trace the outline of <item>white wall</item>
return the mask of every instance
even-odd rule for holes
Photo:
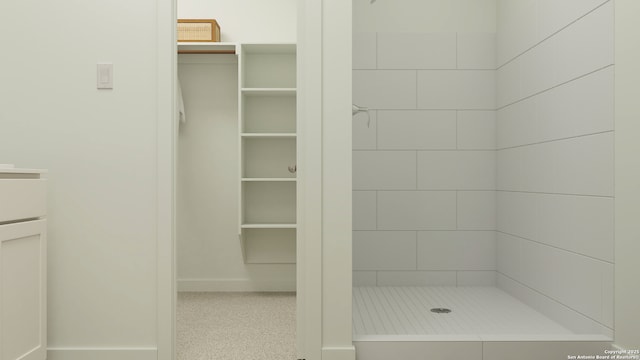
[[[640,12],[640,3],[635,0],[615,0],[616,22],[616,52],[615,56],[616,70],[616,186],[616,231],[615,314],[615,340],[617,345],[627,349],[640,349],[640,313],[638,309],[638,300],[640,296],[640,283],[638,279],[638,254],[640,254],[640,231],[638,218],[640,199],[639,187],[640,179],[637,163],[639,150],[638,133],[640,135],[638,105],[638,82],[640,78],[640,50],[636,35],[639,31],[637,17]]]
[[[157,1],[132,1],[118,0],[100,3],[67,1],[47,2],[28,1],[4,2],[0,6],[0,30],[7,35],[0,69],[3,86],[0,98],[0,163],[14,163],[18,166],[48,169],[49,301],[49,359],[97,358],[94,349],[118,349],[117,358],[156,359],[156,215],[157,45]],[[115,70],[114,90],[96,90],[96,66],[97,62],[113,62]]]
[[[355,2],[353,51],[353,102],[372,109],[369,127],[367,114],[357,114],[353,121],[353,264],[355,285],[488,285],[495,284],[495,96],[495,2],[429,1],[413,1],[391,2],[382,0],[370,5],[368,1]],[[440,17],[460,20],[480,3],[483,11],[474,12],[472,22],[432,23],[423,28],[423,20],[407,21],[402,28],[413,32],[397,32],[386,29],[387,21],[381,22],[382,30],[364,26],[383,11],[389,11],[388,22],[400,21],[399,15],[408,10],[428,16],[436,11]]]
[[[272,0],[268,1],[260,0],[210,0],[206,1],[196,0],[177,0],[178,19],[201,19],[212,18],[217,20],[221,29],[221,42],[296,42],[296,0]]]
[[[233,55],[179,55],[178,72],[182,87],[188,122],[180,125],[178,148],[177,191],[177,278],[179,291],[220,291],[295,290],[295,264],[271,264],[249,265],[244,263],[238,235],[239,148],[238,127],[238,68],[237,57]]]
[[[563,2],[535,0],[520,1],[500,0],[498,4],[498,114],[497,118],[498,170],[497,180],[498,192],[498,285],[572,330],[582,333],[600,333],[611,336],[613,331],[614,213],[614,70],[614,30],[613,1],[571,1]]]

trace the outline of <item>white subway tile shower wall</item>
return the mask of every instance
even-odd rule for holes
[[[614,139],[613,104],[613,1],[597,0],[498,0],[498,33],[354,34],[354,103],[373,109],[369,128],[362,114],[354,120],[354,247],[354,285],[496,285],[575,332],[613,335],[613,161]]]
[[[353,173],[354,285],[432,285],[467,286],[496,284],[496,198],[495,194],[496,184],[496,37],[495,33],[355,33],[353,39],[353,100],[355,104],[371,108],[370,117],[360,113],[353,118]]]
[[[575,332],[611,335],[613,331],[613,285],[614,201],[613,30],[613,1],[593,0],[527,0],[521,1],[499,0],[498,7],[502,22],[498,24],[497,117],[497,258],[498,286]]]

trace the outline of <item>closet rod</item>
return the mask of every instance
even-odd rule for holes
[[[237,51],[233,50],[178,50],[178,54],[230,54],[235,55]]]

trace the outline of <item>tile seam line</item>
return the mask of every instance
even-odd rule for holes
[[[390,112],[405,112],[403,111],[412,112],[451,112],[451,113],[459,111],[462,112],[493,112],[497,111],[493,108],[486,108],[482,109],[474,108],[375,108],[371,107],[369,108],[371,111]]]
[[[572,254],[587,258],[593,260],[603,263],[607,265],[614,265],[616,263],[605,260],[584,254],[574,251],[556,246],[545,243],[518,235],[510,233],[504,231],[496,230],[497,234],[504,234],[541,245]]]
[[[475,189],[423,189],[417,188],[419,189],[377,189],[379,190],[371,189],[355,189],[352,191],[360,191],[362,192],[367,191],[390,192],[457,192],[455,191],[464,192],[485,192],[498,191],[495,189],[481,189],[483,188]]]
[[[494,72],[498,70],[490,68],[447,68],[418,68],[414,67],[412,68],[369,68],[357,69],[353,68],[352,71],[360,71],[364,72],[379,71],[429,71],[460,71],[462,72],[467,71],[471,71]]]
[[[513,193],[535,194],[546,195],[570,196],[579,197],[591,197],[596,198],[615,199],[615,196],[611,195],[598,195],[586,194],[564,193],[541,192],[532,191],[512,190],[501,189],[496,190],[496,192]]]
[[[483,232],[487,233],[491,232],[495,232],[498,230],[377,230],[373,229],[371,230],[352,230],[352,232],[419,232],[472,232]]]
[[[566,304],[539,291],[539,290],[535,289],[524,283],[523,283],[516,279],[499,271],[496,271],[501,275],[534,292],[556,303],[573,312],[583,316],[596,323],[599,325],[604,327],[614,332],[614,329],[587,315],[578,310],[573,308]],[[503,289],[503,291],[511,296],[514,296],[509,293]],[[565,327],[564,325],[560,324],[561,326]],[[602,335],[601,333],[597,335]]]
[[[379,269],[363,268],[359,268],[352,271],[369,272],[430,272],[490,272],[499,272],[495,269],[478,269],[474,268],[468,269],[443,270],[437,270],[439,269],[432,270],[428,268],[410,269]],[[398,286],[399,285],[382,285],[388,287]],[[429,285],[432,286],[452,286],[450,285]],[[420,285],[410,285],[413,286],[422,286]],[[380,286],[379,284],[374,286]],[[486,287],[492,287],[491,285]],[[399,286],[404,286],[403,284]]]
[[[401,273],[422,272],[438,272],[443,273],[462,272],[466,272],[470,271],[477,272],[497,272],[497,270],[468,270],[464,269],[466,270],[376,270],[375,271],[388,272]],[[374,271],[374,270],[356,270],[359,271]],[[398,286],[396,285],[388,285],[391,286]]]
[[[507,150],[521,148],[538,145],[564,141],[569,140],[583,138],[588,137],[605,134],[614,133],[616,130],[605,130],[603,131],[590,133],[560,138],[531,143],[529,143],[496,149],[497,152]]]
[[[382,148],[377,149],[352,149],[352,152],[439,152],[437,151],[444,152],[495,152],[501,150],[509,149],[510,148],[498,149],[457,149],[453,148],[433,149],[398,149]],[[532,144],[527,144],[525,145],[518,145],[521,146],[534,145]],[[579,135],[584,136],[592,135],[594,134],[589,134],[585,135]],[[609,132],[614,130],[609,130]],[[558,140],[563,140],[562,138]],[[554,139],[550,141],[555,141]],[[295,179],[294,177],[290,179]]]
[[[435,112],[438,111],[442,112],[469,111],[479,112],[482,111],[488,111],[486,112],[496,111],[495,107],[485,108],[408,108],[404,107],[398,108],[377,108],[372,107],[368,108],[372,111],[393,112],[400,112],[404,111],[423,112],[431,111]]]
[[[522,98],[505,105],[496,107],[496,111],[499,111],[514,105],[530,99],[545,93],[573,82],[584,78],[614,66],[616,65],[613,63],[606,65],[573,78],[548,88]]]
[[[513,57],[495,69],[498,70],[512,62],[543,43],[576,23],[599,9],[604,6],[612,0],[607,0],[591,10],[576,19],[549,35],[533,45],[522,52]],[[498,31],[495,32],[498,33]]]

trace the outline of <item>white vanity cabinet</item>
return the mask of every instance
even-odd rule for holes
[[[42,179],[42,171],[0,167],[0,360],[46,360],[46,286],[47,282],[46,267],[46,180]]]

